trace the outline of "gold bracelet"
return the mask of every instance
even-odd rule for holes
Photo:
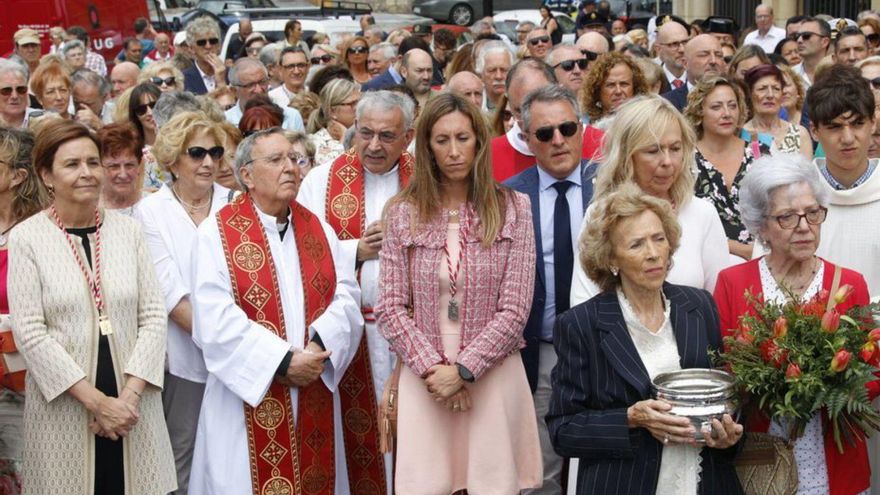
[[[122,388],[127,389],[129,390],[137,396],[137,397],[142,398],[142,397],[141,393],[138,392],[132,388],[126,385]]]

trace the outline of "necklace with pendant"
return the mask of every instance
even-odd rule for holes
[[[2,232],[0,232],[0,248],[2,248],[6,247],[8,240],[8,233],[16,226],[18,222],[14,222],[11,226]]]

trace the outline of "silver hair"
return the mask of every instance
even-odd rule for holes
[[[288,138],[288,133],[279,127],[270,128],[258,131],[244,138],[238,145],[233,162],[233,168],[234,176],[241,186],[243,191],[247,192],[248,190],[241,177],[241,169],[246,166],[252,164],[252,155],[256,140],[265,137],[276,134],[281,134]]]
[[[470,32],[476,35],[482,33],[486,29],[490,28],[490,26],[487,22],[483,20],[479,20],[474,23],[470,28]]]
[[[389,112],[398,109],[403,113],[404,131],[410,130],[413,124],[415,108],[415,102],[410,98],[402,94],[386,90],[372,91],[363,93],[356,109],[356,118],[359,122],[367,110],[377,109],[383,112]]]
[[[229,83],[237,88],[240,84],[240,71],[253,67],[258,67],[262,69],[264,76],[268,76],[268,72],[265,65],[264,65],[258,60],[248,57],[240,57],[228,71]]]
[[[85,45],[81,40],[75,39],[65,42],[62,47],[62,53],[65,58],[67,57],[67,53],[72,49],[79,48],[83,50],[83,55],[85,55],[86,50]]]
[[[487,56],[491,54],[502,53],[507,54],[510,59],[510,64],[512,65],[516,62],[515,55],[507,46],[503,41],[497,40],[492,40],[483,45],[477,58],[475,65],[475,72],[480,75],[481,75],[485,67],[485,61]]]
[[[545,63],[546,63],[552,67],[554,65],[554,61],[555,53],[561,49],[570,48],[579,49],[574,43],[566,42],[555,45],[551,48],[547,54],[544,59]]]
[[[219,25],[214,20],[208,17],[203,16],[195,19],[186,25],[186,41],[188,46],[194,47],[195,45],[197,35],[207,33],[216,35],[219,40],[221,35]]]
[[[342,142],[345,149],[352,149],[355,136],[357,130],[355,126],[350,126],[346,131],[343,136]]]
[[[82,83],[98,88],[99,94],[104,99],[111,91],[112,87],[109,81],[92,70],[85,68],[80,68],[73,72],[71,76],[71,88],[75,87],[77,84]]]
[[[183,112],[194,111],[201,111],[201,106],[194,93],[183,91],[162,92],[153,109],[153,119],[159,129],[176,114]]]
[[[518,23],[517,28],[522,28],[529,27],[533,30],[536,26],[536,23],[532,21],[522,21]]]
[[[381,50],[383,55],[387,59],[391,59],[397,56],[397,47],[392,44],[388,42],[382,42],[371,46],[369,51],[372,52]]]
[[[373,26],[368,28],[364,31],[364,36],[373,35],[377,35],[381,40],[381,38],[384,33],[384,32],[381,27],[377,26]]]
[[[12,60],[4,59],[0,59],[0,76],[4,75],[8,73],[13,72],[17,73],[22,76],[26,84],[27,84],[29,76],[28,68],[19,63]]]
[[[282,48],[278,44],[272,43],[266,45],[260,49],[259,56],[258,55],[259,60],[264,66],[277,65],[280,61],[280,55]]]
[[[550,84],[533,91],[526,96],[521,105],[520,110],[524,128],[523,131],[527,133],[530,128],[531,116],[531,106],[535,103],[566,102],[570,104],[576,116],[580,116],[580,108],[575,94],[568,89],[558,84]]]
[[[810,187],[818,203],[826,208],[830,200],[830,194],[823,184],[816,166],[799,153],[781,153],[776,155],[763,157],[754,162],[740,185],[739,200],[739,207],[743,224],[754,237],[760,239],[760,232],[765,227],[769,213],[771,196],[777,189],[785,187],[790,188],[799,184],[805,184]]]

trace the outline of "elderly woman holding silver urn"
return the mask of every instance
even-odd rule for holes
[[[680,242],[681,230],[669,202],[644,194],[637,186],[627,183],[598,201],[594,217],[601,220],[589,223],[580,238],[580,262],[592,280],[598,283],[601,293],[558,317],[554,344],[559,359],[553,374],[553,391],[547,422],[554,448],[562,456],[580,458],[577,477],[577,494],[661,493],[738,494],[742,492],[732,461],[743,430],[728,414],[713,420],[711,431],[702,431],[706,446],[696,443],[696,431],[687,417],[672,415],[670,403],[651,398],[651,383],[658,374],[690,368],[710,368],[708,350],[721,348],[718,313],[710,294],[704,290],[665,282],[673,254]]]

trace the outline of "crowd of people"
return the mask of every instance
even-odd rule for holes
[[[519,22],[514,40],[497,33],[491,16],[478,21],[458,40],[450,29],[425,26],[387,32],[366,14],[357,33],[304,37],[300,21],[290,20],[276,41],[242,18],[221,59],[222,30],[210,17],[197,17],[177,33],[158,33],[142,18],[112,64],[93,51],[85,28],[53,26],[47,54],[36,30],[17,30],[14,54],[0,65],[0,493],[448,495],[487,494],[740,494],[743,488],[733,467],[747,430],[788,436],[784,422],[763,417],[718,418],[698,445],[693,425],[651,396],[651,380],[660,373],[713,366],[712,356],[751,309],[745,295],[761,293],[767,301],[808,300],[842,280],[854,288],[858,305],[880,296],[880,181],[880,13],[865,10],[854,20],[823,15],[775,19],[771,6],[757,5],[752,28],[719,16],[690,22],[669,14],[635,26],[611,17],[607,2],[582,1],[572,43],[548,6],[539,7],[541,22]],[[880,442],[857,440],[839,452],[820,411],[793,444],[801,494],[880,495]]]

